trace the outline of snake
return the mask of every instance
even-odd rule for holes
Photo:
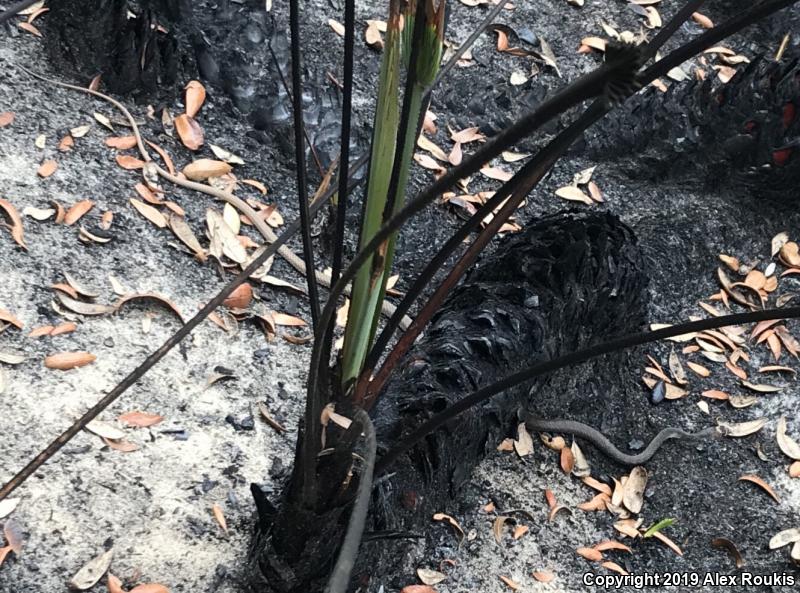
[[[622,465],[633,466],[644,464],[650,460],[666,441],[673,439],[694,440],[703,440],[723,436],[725,432],[719,427],[710,427],[698,432],[688,432],[678,428],[670,427],[662,429],[639,454],[629,454],[621,451],[602,433],[589,425],[576,421],[564,419],[543,419],[529,413],[525,418],[525,426],[529,431],[540,432],[566,433],[587,441],[612,460]]]
[[[244,214],[252,223],[268,243],[276,241],[277,235],[248,203],[230,192],[224,190],[176,176],[159,166],[152,158],[146,147],[137,122],[125,105],[119,101],[99,91],[51,79],[30,70],[20,65],[15,66],[30,76],[49,85],[87,94],[100,99],[114,106],[125,118],[135,139],[137,148],[145,164],[144,169],[146,181],[149,173],[153,173],[167,181],[183,188],[203,193],[230,204]],[[307,269],[304,260],[284,244],[278,250],[278,254],[297,271],[305,277]],[[328,288],[331,286],[331,275],[315,269],[315,276],[318,283]],[[387,317],[391,317],[397,308],[387,300],[382,305],[382,314]],[[405,315],[400,325],[404,330],[410,325],[411,319]],[[344,294],[351,294],[348,286]]]

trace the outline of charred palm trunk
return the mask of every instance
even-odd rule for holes
[[[473,390],[529,364],[640,328],[644,319],[645,281],[633,232],[611,215],[564,214],[542,219],[517,236],[508,239],[472,273],[452,295],[371,412],[383,451],[423,422]],[[390,469],[392,476],[380,482],[373,492],[371,526],[373,531],[422,532],[434,512],[447,508],[478,462],[516,428],[518,411],[527,406],[533,389],[528,384],[466,412],[429,437]],[[347,489],[338,481],[329,481],[342,471],[330,469],[350,457],[351,446],[348,439],[338,460],[333,455],[320,458],[319,473],[328,473],[327,492],[320,495],[316,509],[301,508],[291,482],[276,514],[263,511],[253,552],[254,575],[259,591],[321,591],[321,579],[329,572],[348,512]],[[403,543],[378,542],[362,550],[360,577],[387,575],[403,555]],[[621,359],[610,356],[600,361],[598,371],[613,376]]]
[[[61,0],[49,4],[50,15],[47,21],[47,34],[44,38],[50,61],[65,72],[75,72],[79,78],[88,80],[97,75],[101,75],[104,88],[120,94],[135,92],[152,93],[163,85],[174,85],[181,70],[195,67],[186,50],[190,45],[179,41],[190,34],[192,5],[190,0],[146,0],[135,6],[126,0]],[[134,16],[129,19],[129,11],[134,11]]]

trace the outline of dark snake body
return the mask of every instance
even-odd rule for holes
[[[604,435],[593,427],[580,422],[563,419],[543,419],[529,414],[525,419],[526,428],[530,431],[541,432],[566,433],[589,442],[600,451],[614,461],[623,465],[634,466],[643,464],[649,461],[667,440],[673,439],[692,440],[700,440],[713,438],[721,435],[717,428],[712,427],[693,433],[676,428],[666,428],[660,431],[640,453],[634,454],[628,454],[621,451]]]

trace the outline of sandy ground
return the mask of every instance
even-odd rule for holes
[[[278,338],[268,343],[260,328],[246,320],[233,335],[207,322],[100,417],[112,425],[119,414],[138,409],[165,417],[153,428],[122,429],[139,450],[127,454],[108,448],[99,437],[84,432],[14,494],[20,504],[10,517],[25,537],[23,556],[11,555],[0,569],[0,592],[57,592],[86,561],[112,546],[115,552],[111,570],[127,584],[161,582],[174,591],[238,592],[253,519],[249,483],[261,483],[267,493],[278,492],[291,462],[309,347]],[[75,93],[41,87],[11,67],[17,62],[47,72],[39,39],[10,26],[0,35],[0,112],[15,112],[14,123],[0,130],[0,195],[21,211],[26,207],[48,208],[52,199],[67,207],[84,198],[95,201],[94,209],[74,227],[24,218],[27,252],[16,246],[4,230],[0,235],[0,308],[12,311],[25,327],[0,332],[0,352],[24,353],[23,364],[0,366],[6,385],[0,399],[0,482],[8,478],[178,327],[177,318],[161,307],[134,305],[111,317],[87,317],[54,311],[52,286],[68,271],[97,290],[102,304],[115,301],[109,274],[134,291],[164,294],[187,316],[224,284],[218,269],[175,249],[175,236],[143,219],[129,204],[139,174],[120,169],[103,141],[110,133],[94,120],[94,112],[118,118],[109,106]],[[762,397],[756,407],[741,411],[712,404],[714,418],[739,421],[765,415],[771,423],[757,436],[707,445],[671,447],[647,466],[652,475],[642,516],[646,526],[668,516],[679,522],[665,532],[685,550],[682,558],[655,540],[630,542],[634,553],[610,552],[605,556],[633,572],[687,571],[736,573],[730,557],[708,545],[713,536],[735,540],[753,572],[799,574],[789,563],[787,549],[768,551],[766,543],[775,532],[800,525],[800,481],[787,478],[787,459],[775,448],[775,420],[786,413],[795,438],[799,437],[796,381],[781,377],[782,392]],[[416,547],[408,565],[445,570],[448,580],[436,586],[437,592],[508,591],[500,576],[512,579],[525,591],[583,591],[582,573],[614,574],[577,556],[574,549],[617,537],[611,514],[585,513],[574,508],[595,493],[559,470],[557,456],[537,443],[533,455],[522,460],[504,452],[490,455],[449,510],[468,534],[461,546],[448,527],[432,522],[429,545]],[[716,253],[725,252],[767,262],[770,236],[798,229],[796,216],[684,187],[669,204],[659,187],[633,182],[604,166],[595,177],[606,195],[606,208],[620,214],[642,237],[666,236],[649,254],[654,258],[652,320],[669,321],[701,312],[696,302],[715,291]],[[550,415],[565,411],[610,431],[623,447],[670,424],[699,428],[711,422],[697,407],[702,389],[741,389],[715,369],[714,382],[693,380],[689,398],[650,409],[643,388],[631,382],[637,401],[620,401],[582,406],[578,382],[559,375],[567,400],[542,405]],[[522,2],[501,21],[546,32],[565,79],[590,69],[596,60],[574,52],[581,37],[599,32],[599,20],[637,31],[640,20],[623,3],[589,2],[580,11],[556,0],[534,7]],[[294,217],[292,170],[260,153],[263,149],[229,113],[225,98],[212,92],[199,118],[208,139],[244,157],[236,176],[263,181],[286,218]],[[404,279],[420,265],[418,255],[442,240],[456,218],[441,207],[419,224],[400,267]],[[558,167],[519,218],[564,207],[551,193],[587,164],[579,160]],[[519,519],[531,530],[520,539],[496,543],[491,528],[496,515],[481,508],[493,500],[498,512],[521,508],[531,515]],[[188,221],[204,243],[205,209],[222,207],[201,196],[169,189],[168,196],[186,209]],[[303,298],[259,286],[256,293],[267,308],[310,319]],[[98,359],[87,367],[65,372],[43,368],[43,357],[58,351],[91,351]],[[94,227],[105,210],[114,213],[110,244],[85,244],[78,240],[78,226]],[[506,80],[516,66],[505,56],[489,68],[478,65],[456,72],[454,81],[486,76]],[[459,41],[479,19],[482,10],[455,3],[450,37]],[[337,41],[325,23],[334,11],[322,2],[304,24],[329,44]],[[419,581],[411,572],[378,576],[370,590],[394,591]],[[57,337],[28,338],[30,329],[75,318],[78,331]],[[181,167],[190,160],[189,152],[148,123],[149,137],[165,147]],[[779,492],[780,504],[736,478],[744,473],[758,473]],[[86,124],[92,127],[70,152],[60,153],[56,144],[72,128]],[[544,488],[572,510],[548,522]],[[596,476],[625,473],[587,448]],[[259,401],[289,430],[281,435],[259,419]],[[704,202],[703,232],[691,232],[696,219],[685,214],[689,203]],[[643,370],[647,351],[665,364],[671,346],[658,345],[636,354]],[[205,386],[217,365],[234,370],[236,379]],[[48,158],[58,161],[58,170],[45,180],[36,175],[39,165]],[[301,281],[283,262],[276,262],[272,274],[296,283]],[[552,89],[562,81],[546,70],[532,82]],[[550,585],[535,581],[531,571],[551,570],[557,577]],[[381,10],[371,3],[360,8],[359,18],[380,18]],[[754,368],[769,361],[763,346],[752,350]],[[227,520],[227,535],[211,513],[218,504]],[[485,35],[475,53],[490,54],[494,40]],[[665,258],[671,235],[682,251]],[[753,451],[759,442],[770,460],[761,462]],[[778,586],[738,590],[790,591],[794,588]],[[367,118],[369,102],[362,98],[360,118]],[[136,116],[146,121],[145,106],[137,105]],[[168,106],[179,113],[178,97]],[[44,149],[34,142],[44,134]]]

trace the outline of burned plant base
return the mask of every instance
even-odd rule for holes
[[[371,411],[379,442],[379,454],[388,450],[403,436],[468,393],[529,364],[642,328],[645,316],[646,279],[633,232],[613,216],[570,213],[542,218],[518,235],[506,239],[491,256],[487,256],[451,296]],[[536,384],[520,386],[460,415],[392,465],[373,491],[369,531],[393,534],[426,533],[433,513],[448,508],[475,467],[502,439],[515,433],[519,415],[536,395]],[[252,557],[255,588],[260,591],[316,591],[329,572],[348,513],[337,482],[312,511],[299,507],[294,487],[290,483],[275,515],[261,501],[259,526]],[[363,545],[355,574],[358,581],[392,573],[408,548],[408,539],[377,538]],[[607,356],[596,362],[595,372],[611,378],[618,374],[622,356]],[[328,472],[333,455],[319,458],[319,474]],[[345,443],[346,456],[336,458],[350,465],[350,443]]]
[[[147,0],[134,7],[126,0],[64,0],[52,4],[44,38],[46,49],[54,69],[64,73],[74,73],[83,82],[100,75],[105,89],[118,94],[151,94],[160,89],[173,87],[188,73],[192,77],[196,68],[189,49],[198,39],[191,29],[191,2],[184,0]],[[130,8],[136,8],[137,14],[129,16]]]

